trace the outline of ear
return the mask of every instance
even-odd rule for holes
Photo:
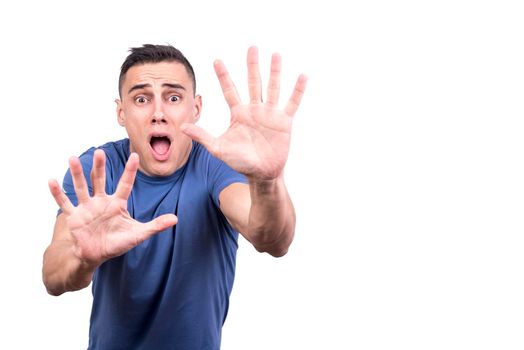
[[[116,109],[117,116],[117,120],[120,126],[125,126],[125,114],[123,109],[121,100],[117,99],[116,98],[115,102],[117,106]]]
[[[202,98],[200,95],[196,95],[195,98],[195,104],[193,110],[193,123],[195,123],[199,120],[201,112],[202,106]]]

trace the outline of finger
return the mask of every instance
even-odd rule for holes
[[[225,98],[230,108],[240,104],[240,98],[238,94],[235,86],[229,75],[229,74],[224,64],[220,60],[216,60],[214,64],[214,68],[222,89]]]
[[[143,242],[155,234],[177,224],[178,218],[173,214],[164,214],[147,223],[142,223],[142,231],[138,235],[137,239],[139,243]]]
[[[253,46],[248,49],[247,59],[248,73],[248,85],[250,100],[251,103],[259,103],[262,101],[261,90],[261,81],[259,68],[258,51],[257,47]]]
[[[268,84],[267,95],[267,103],[271,105],[278,105],[280,89],[281,64],[281,56],[278,54],[273,54],[271,63],[270,72],[270,76]]]
[[[48,183],[49,188],[57,204],[60,208],[65,214],[70,214],[74,207],[72,203],[71,203],[69,199],[62,190],[60,186],[56,180],[49,180]]]
[[[88,201],[90,197],[88,188],[86,180],[80,160],[76,157],[71,157],[69,160],[70,169],[73,181],[75,192],[78,199],[78,204],[84,203]]]
[[[105,195],[105,184],[106,180],[105,167],[105,153],[102,149],[98,149],[94,151],[93,160],[93,164],[91,174],[91,182],[93,189],[93,195]]]
[[[294,116],[299,106],[305,90],[307,82],[307,77],[304,75],[300,75],[296,82],[294,90],[284,110],[289,116]]]
[[[139,162],[139,156],[135,153],[131,153],[127,162],[123,173],[120,179],[115,192],[115,197],[122,199],[127,200],[132,190],[138,168]]]
[[[211,135],[203,129],[195,125],[190,123],[182,124],[181,131],[192,139],[201,144],[214,156],[219,158],[219,151],[218,146],[217,139]]]

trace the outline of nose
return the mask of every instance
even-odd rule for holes
[[[167,121],[164,114],[162,100],[161,102],[158,98],[154,106],[154,109],[151,121],[153,124],[162,123],[167,123]]]

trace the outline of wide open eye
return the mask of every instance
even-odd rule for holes
[[[147,102],[148,101],[146,97],[144,96],[138,96],[135,98],[135,102],[138,104],[143,104]]]
[[[169,97],[169,101],[171,102],[175,102],[179,101],[179,97],[175,95],[173,95]]]

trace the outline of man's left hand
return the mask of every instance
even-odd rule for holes
[[[231,124],[224,134],[216,138],[194,124],[184,124],[183,132],[193,139],[206,147],[211,154],[222,160],[231,167],[251,179],[260,181],[275,179],[282,175],[289,151],[293,117],[298,108],[306,86],[307,79],[304,75],[300,75],[295,85],[294,90],[284,109],[278,109],[278,103],[280,91],[281,56],[273,53],[266,101],[262,101],[262,86],[259,69],[258,56],[258,50],[255,46],[248,49],[247,59],[248,71],[248,84],[250,100],[249,104],[243,104],[224,64],[218,60],[214,64],[215,71],[219,80],[224,96],[229,106],[231,114]]]

